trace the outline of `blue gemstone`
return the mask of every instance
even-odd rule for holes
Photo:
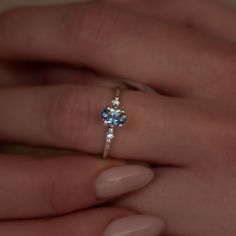
[[[126,122],[127,118],[127,117],[122,111],[122,110],[115,108],[107,108],[102,111],[101,116],[103,120],[103,121],[112,126],[117,126],[122,125]]]
[[[108,115],[108,114],[106,110],[104,110],[101,115],[103,119],[107,119]]]

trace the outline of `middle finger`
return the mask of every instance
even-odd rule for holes
[[[6,13],[1,16],[0,26],[0,58],[4,59],[35,60],[47,60],[86,66],[104,73],[120,77],[129,78],[155,87],[171,95],[188,95],[205,88],[214,82],[232,73],[232,63],[235,59],[232,51],[235,51],[235,45],[218,39],[213,39],[195,32],[185,27],[176,26],[139,14],[113,7],[103,3],[85,3],[83,4],[71,4],[60,6],[33,8],[27,8]]]

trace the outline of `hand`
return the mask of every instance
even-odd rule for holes
[[[101,205],[114,198],[141,188],[150,183],[154,176],[152,170],[146,167],[130,165],[122,161],[108,160],[102,160],[93,155],[87,155],[80,153],[74,153],[61,156],[42,159],[37,159],[26,156],[7,155],[2,153],[0,157],[0,235],[12,236],[51,235],[74,235],[93,236],[121,234],[125,232],[158,235],[164,228],[164,223],[157,217],[138,214],[133,211],[118,207],[106,207]],[[36,63],[33,59],[23,63],[24,57],[20,59],[16,57],[9,61],[1,57],[1,81],[0,96],[2,100],[0,104],[1,115],[0,120],[0,138],[3,143],[9,142],[24,143],[38,146],[42,145],[52,147],[66,148],[70,141],[72,146],[81,140],[76,140],[74,128],[78,131],[85,134],[84,119],[87,113],[84,109],[89,109],[85,105],[88,101],[86,82],[78,81],[78,77],[88,78],[90,87],[98,83],[98,76],[94,73],[84,70],[79,70],[69,66],[55,65],[55,63]],[[69,78],[67,82],[77,83],[81,86],[64,85],[57,86],[64,83],[65,78]],[[100,86],[112,87],[114,83],[107,81],[102,83],[99,79]],[[5,19],[4,15],[0,20],[0,25]],[[4,96],[8,96],[9,100],[5,100]],[[24,120],[28,116],[29,120]]]
[[[167,234],[188,235],[234,235],[235,190],[231,187],[234,183],[235,130],[234,117],[235,83],[233,78],[235,63],[235,44],[224,39],[234,41],[233,32],[228,33],[225,39],[220,33],[226,28],[219,24],[219,30],[214,31],[214,24],[209,24],[213,36],[202,34],[195,30],[165,23],[149,17],[101,4],[66,5],[68,7],[49,7],[38,9],[19,10],[5,15],[0,35],[20,39],[15,43],[2,37],[0,43],[3,47],[1,54],[4,59],[19,58],[65,62],[89,67],[114,76],[129,78],[151,85],[160,93],[155,96],[139,92],[127,91],[122,94],[123,105],[129,113],[129,122],[126,128],[121,131],[114,142],[111,152],[113,157],[135,160],[144,160],[163,167],[157,170],[157,180],[150,188],[123,201],[123,203],[145,211],[164,216],[168,223]],[[59,140],[59,137],[67,137],[59,146],[73,148],[100,154],[103,147],[101,136],[105,130],[97,123],[96,114],[113,95],[110,89],[77,86],[79,92],[85,91],[92,108],[89,113],[90,121],[86,123],[86,132],[75,134],[72,139],[65,130],[54,133],[61,122],[54,124],[53,140]],[[24,137],[16,136],[10,128],[16,121],[10,121],[5,131],[18,141],[32,142],[27,132]],[[53,35],[58,41],[44,40],[43,34],[37,34],[46,27],[40,24],[42,15],[41,10],[45,13],[43,18],[48,28],[44,36],[53,40]],[[34,39],[36,47],[24,52],[28,45],[25,40],[29,37]],[[35,143],[48,143],[34,131],[32,136]],[[19,124],[31,121],[26,112],[20,118]],[[141,196],[141,201],[153,204],[138,206],[136,200]],[[222,12],[229,12],[234,20],[234,14],[231,10],[222,8]],[[32,106],[27,103],[28,115]],[[222,203],[230,207],[219,208]],[[19,22],[24,26],[19,32]],[[17,99],[20,105],[22,100],[20,95]],[[74,130],[81,130],[78,125]],[[72,140],[79,140],[75,144]],[[208,205],[202,205],[207,201]],[[49,48],[53,49],[54,55]]]

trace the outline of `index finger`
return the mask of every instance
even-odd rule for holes
[[[154,176],[152,170],[145,167],[134,165],[123,165],[122,162],[106,161],[89,157],[84,155],[58,157],[43,159],[39,160],[23,156],[14,156],[0,155],[0,219],[19,219],[44,217],[61,215],[90,207],[100,204],[110,199],[138,189],[143,187],[151,181]]]
[[[25,8],[11,11],[2,15],[0,22],[0,58],[10,59],[41,60],[68,63],[79,66],[83,65],[107,74],[135,80],[155,87],[167,94],[175,95],[192,94],[194,90],[204,88],[210,83],[233,71],[229,69],[232,64],[232,51],[236,48],[231,45],[226,45],[224,41],[219,40],[213,40],[184,27],[170,25],[140,14],[113,7],[103,3],[82,3],[57,6],[30,8]]]

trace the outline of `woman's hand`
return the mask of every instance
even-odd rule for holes
[[[77,66],[85,66],[104,74],[135,80],[151,86],[160,93],[155,95],[132,91],[123,91],[122,102],[129,116],[127,127],[120,131],[115,140],[111,150],[111,155],[118,158],[147,161],[162,168],[156,168],[157,177],[155,182],[147,189],[122,200],[121,204],[133,207],[142,211],[163,216],[168,223],[166,234],[175,235],[235,235],[235,205],[236,192],[233,187],[236,181],[234,163],[236,151],[235,146],[235,91],[236,83],[234,78],[236,58],[235,33],[234,29],[226,30],[224,22],[235,19],[235,12],[220,5],[215,5],[225,21],[207,23],[203,28],[197,16],[191,14],[194,29],[180,25],[183,23],[190,24],[176,13],[175,24],[163,22],[146,14],[134,13],[124,8],[101,3],[96,4],[90,3],[51,7],[19,9],[5,14],[0,22],[0,41],[1,49],[0,56],[4,61],[16,60],[64,63]],[[2,115],[0,121],[1,139],[4,140],[76,149],[97,154],[102,153],[104,128],[100,124],[96,116],[113,95],[111,89],[78,85],[77,86],[7,88],[0,93],[0,106]],[[7,83],[15,85],[16,81],[9,79]],[[163,19],[172,21],[167,14]],[[57,83],[56,78],[48,81]],[[47,82],[50,73],[46,73]],[[39,80],[37,83],[43,83],[38,75]],[[33,82],[27,79],[26,84]],[[18,119],[12,118],[18,115]]]
[[[56,157],[37,159],[26,156],[9,155],[2,153],[0,159],[0,235],[13,236],[61,235],[106,236],[126,234],[159,235],[164,228],[164,223],[158,217],[138,214],[130,210],[118,207],[106,207],[101,205],[115,198],[135,190],[142,188],[151,182],[154,176],[153,172],[150,168],[133,165],[128,165],[122,161],[102,160],[91,154],[74,153]],[[16,57],[9,60],[3,56],[1,47],[0,52],[1,56],[0,107],[1,114],[0,119],[0,139],[2,143],[21,143],[41,146],[79,149],[74,146],[81,143],[86,132],[86,117],[89,113],[89,89],[98,84],[98,75],[87,70],[79,70],[69,66],[57,65],[57,61],[50,63],[46,60],[38,62],[34,59],[25,61],[24,55],[21,59]],[[106,81],[102,83],[99,80],[100,86],[114,86],[113,82]],[[80,86],[65,85],[57,86],[59,84],[64,84],[66,78],[66,83],[79,83]],[[37,45],[31,45],[29,50],[37,50]],[[90,81],[78,82],[78,78],[85,78]],[[0,20],[0,25],[5,23],[5,15]]]

